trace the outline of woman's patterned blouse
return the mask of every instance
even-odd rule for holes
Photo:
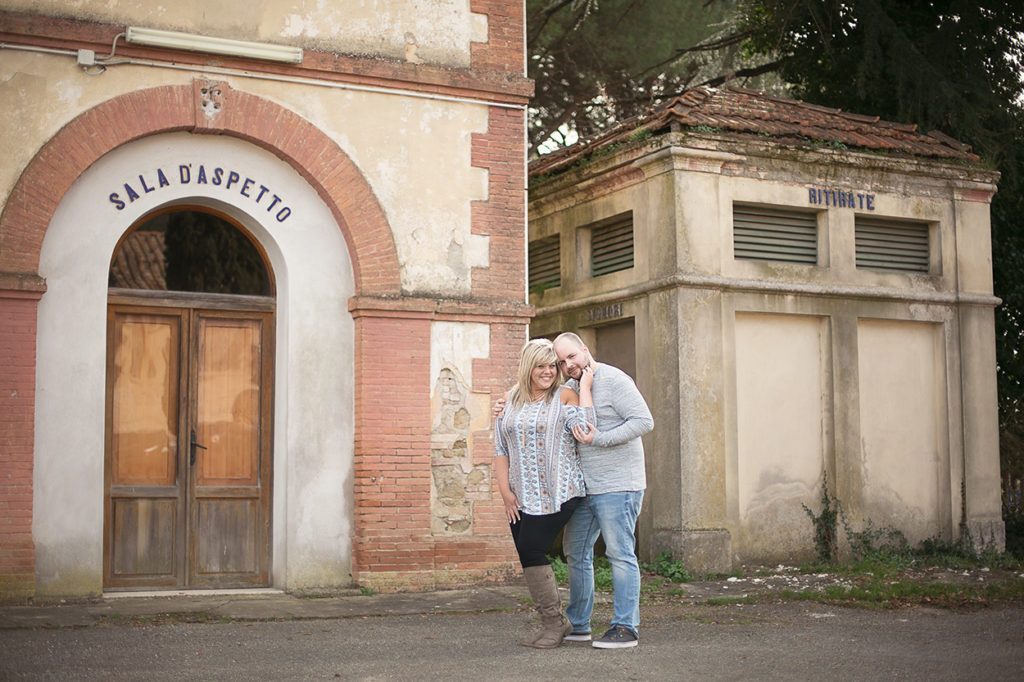
[[[511,489],[517,496],[521,511],[531,515],[555,514],[566,500],[585,495],[585,486],[575,440],[571,431],[575,425],[596,424],[595,409],[563,404],[561,400],[561,390],[570,390],[562,386],[551,402],[528,402],[516,410],[509,401],[495,423],[495,457],[509,457],[509,480]]]

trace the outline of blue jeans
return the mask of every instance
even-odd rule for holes
[[[612,572],[614,595],[614,613],[611,626],[623,626],[637,633],[639,622],[640,571],[635,552],[635,525],[642,505],[643,491],[625,491],[590,495],[578,506],[565,528],[563,539],[563,549],[566,555],[569,575],[570,601],[566,614],[576,631],[591,631],[590,623],[594,600],[593,551],[595,541],[599,535],[603,537]]]

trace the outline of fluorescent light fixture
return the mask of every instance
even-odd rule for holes
[[[299,64],[303,60],[303,52],[301,48],[254,42],[203,36],[180,32],[159,30],[136,27],[127,27],[125,37],[128,43],[183,50]]]

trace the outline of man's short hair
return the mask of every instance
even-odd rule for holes
[[[576,334],[572,332],[563,332],[554,339],[553,344],[557,344],[561,341],[566,340],[572,341],[576,348],[583,348],[585,345],[581,338]]]

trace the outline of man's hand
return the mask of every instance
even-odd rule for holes
[[[586,427],[578,425],[573,428],[572,432],[575,438],[579,443],[586,444],[590,444],[592,443],[597,432],[596,427],[588,422],[585,426]]]
[[[594,382],[594,371],[593,362],[581,370],[581,375],[578,381],[581,389],[591,389]]]
[[[506,402],[504,395],[496,400],[492,409],[492,416],[496,418],[497,417],[501,416]]]

